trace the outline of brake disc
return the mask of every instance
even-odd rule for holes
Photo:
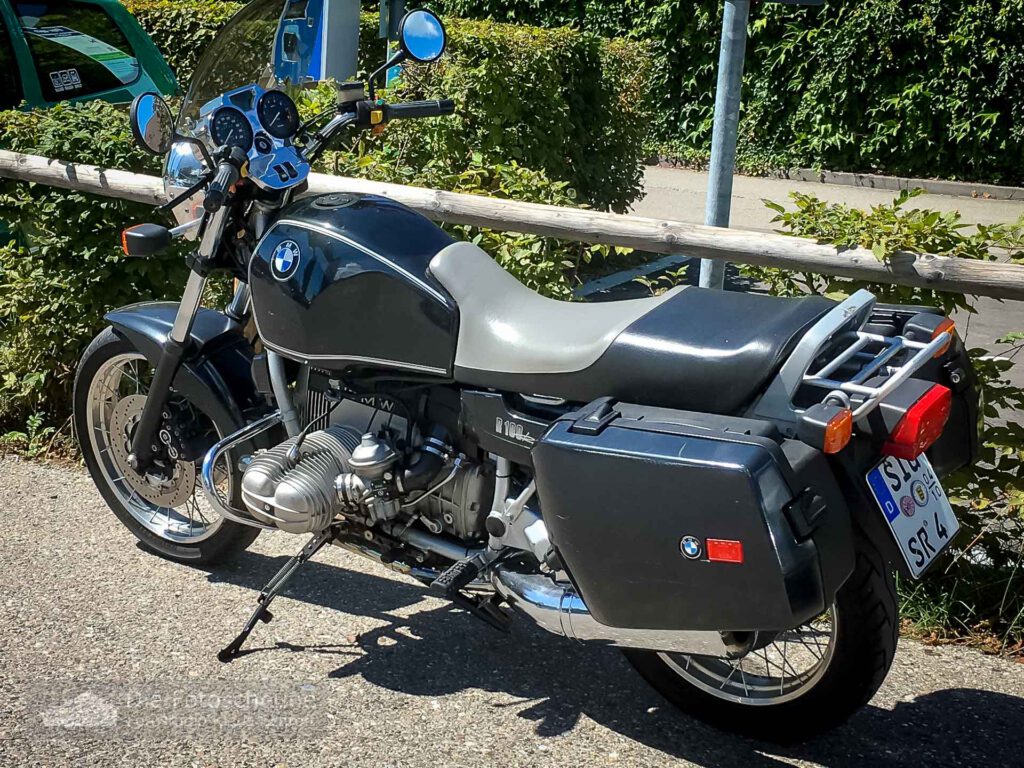
[[[141,417],[147,397],[143,395],[129,395],[119,400],[113,410],[110,420],[110,439],[111,451],[115,464],[130,487],[144,500],[163,508],[176,508],[182,505],[193,495],[196,485],[196,465],[190,462],[176,462],[166,465],[171,469],[169,477],[151,471],[142,476],[131,468],[128,461],[135,429]]]

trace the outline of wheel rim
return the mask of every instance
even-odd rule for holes
[[[104,481],[113,492],[121,505],[144,528],[164,540],[177,544],[197,544],[213,536],[223,524],[223,519],[210,507],[198,483],[199,472],[196,463],[179,461],[168,466],[170,478],[158,478],[153,475],[142,478],[127,465],[132,430],[145,402],[151,375],[149,362],[139,352],[116,355],[103,363],[90,383],[87,401],[87,423],[90,445]],[[228,475],[226,467],[219,467],[219,485],[227,485]]]
[[[836,611],[832,608],[814,619],[796,628],[778,634],[772,642],[748,652],[738,659],[666,653],[658,655],[681,678],[716,698],[751,706],[770,706],[792,701],[812,689],[824,675],[833,657],[837,636]]]

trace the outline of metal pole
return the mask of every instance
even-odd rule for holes
[[[712,226],[729,227],[743,74],[750,4],[750,0],[725,0],[718,74],[705,223]],[[721,289],[724,285],[726,262],[713,260],[701,260],[700,287]]]
[[[406,4],[405,0],[385,0],[388,4],[387,53],[388,60],[398,51],[397,42],[399,25],[405,14]],[[401,75],[401,64],[389,69],[385,76],[386,86],[391,86],[394,80]]]

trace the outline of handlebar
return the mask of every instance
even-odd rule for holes
[[[418,101],[384,106],[385,120],[438,117],[453,114],[455,110],[455,102],[449,98],[440,100],[434,100]]]
[[[233,147],[225,158],[219,162],[216,174],[208,187],[203,204],[205,210],[211,214],[217,212],[226,202],[230,188],[238,182],[241,177],[241,168],[247,159],[245,153],[239,148]]]

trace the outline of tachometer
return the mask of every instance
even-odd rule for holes
[[[259,100],[257,106],[257,115],[264,129],[272,136],[278,139],[289,139],[298,132],[300,125],[300,117],[297,109],[292,99],[283,91],[271,90],[264,93]]]
[[[249,121],[241,111],[233,107],[222,107],[213,115],[210,126],[212,140],[218,146],[229,146],[238,147],[247,153],[251,150],[254,138],[252,128]]]

